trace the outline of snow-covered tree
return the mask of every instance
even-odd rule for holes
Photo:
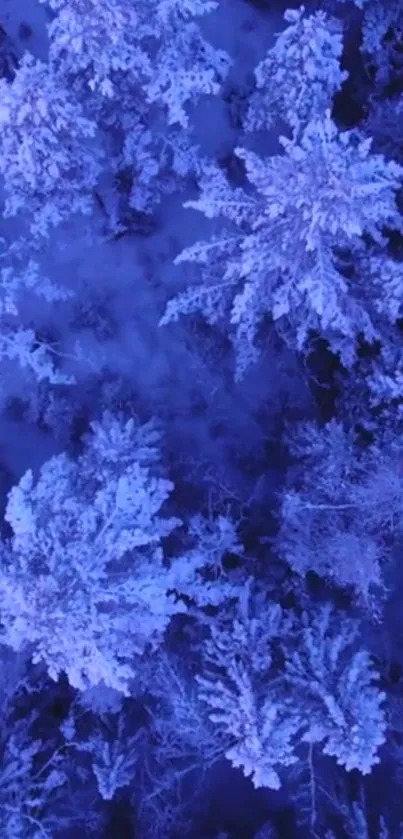
[[[380,249],[385,243],[383,232],[386,225],[400,229],[401,221],[394,197],[403,176],[403,167],[371,153],[371,141],[360,138],[352,131],[339,133],[328,112],[325,117],[311,120],[298,141],[280,138],[285,153],[264,159],[245,149],[235,150],[246,169],[248,188],[231,188],[222,172],[214,166],[207,167],[201,185],[201,197],[184,205],[203,212],[209,219],[223,219],[223,224],[210,240],[186,248],[176,259],[176,263],[193,262],[202,265],[200,282],[169,302],[161,324],[175,320],[182,314],[201,312],[210,323],[229,320],[232,326],[239,376],[259,354],[259,331],[266,318],[275,321],[285,337],[299,350],[304,350],[313,330],[325,337],[346,366],[353,364],[358,336],[364,336],[369,343],[378,336],[366,304],[366,278],[349,281],[343,256],[364,249],[363,236],[370,237]]]
[[[219,84],[229,67],[228,54],[214,48],[203,38],[200,28],[193,18],[215,10],[217,3],[213,0],[188,0],[184,3],[177,0],[137,0],[136,4],[127,0],[112,0],[100,7],[96,0],[40,0],[48,3],[57,14],[49,26],[50,48],[50,62],[65,79],[77,79],[108,98],[121,93],[118,82],[124,75],[128,76],[135,94],[136,85],[143,84],[148,104],[159,103],[166,107],[169,123],[178,123],[186,128],[188,120],[184,107],[203,94],[219,92]]]
[[[333,756],[348,771],[355,769],[366,775],[379,760],[378,749],[385,739],[386,721],[383,705],[386,696],[375,684],[378,677],[371,664],[369,655],[357,642],[360,624],[344,616],[338,617],[330,605],[317,608],[312,618],[303,612],[301,625],[296,616],[285,613],[278,604],[269,603],[263,594],[251,594],[250,587],[232,619],[212,623],[210,638],[204,643],[205,671],[198,679],[201,699],[211,708],[210,718],[219,731],[230,739],[230,746],[226,751],[227,758],[247,776],[251,777],[255,787],[280,788],[280,768],[290,766],[298,760],[296,748],[304,743],[320,743],[324,753]]]
[[[0,172],[4,180],[5,205],[4,212],[6,217],[22,214],[28,218],[33,236],[46,236],[52,228],[74,213],[89,213],[92,206],[92,191],[97,181],[101,166],[97,145],[94,141],[97,125],[85,117],[79,104],[46,64],[26,53],[21,60],[14,80],[10,83],[0,78]]]
[[[191,137],[189,123],[189,107],[205,94],[217,94],[230,66],[229,55],[206,42],[196,18],[212,11],[218,6],[214,0],[189,0],[185,3],[174,0],[138,0],[135,4],[126,0],[114,0],[100,6],[95,0],[48,0],[56,16],[49,26],[51,67],[83,98],[87,109],[102,129],[113,130],[113,137],[107,136],[109,164],[120,180],[130,181],[128,207],[136,211],[150,211],[160,198],[160,194],[175,189],[182,178],[197,174],[199,167],[199,152]]]
[[[212,46],[204,37],[196,18],[212,11],[218,6],[215,0],[188,0],[184,3],[177,0],[142,0],[135,5],[141,24],[138,28],[139,38],[144,31],[145,37],[139,41],[149,57],[150,69],[146,81],[140,83],[127,77],[119,87],[119,114],[111,117],[118,120],[123,139],[121,150],[114,156],[113,167],[115,171],[129,176],[130,183],[128,201],[131,210],[149,212],[160,199],[161,195],[175,191],[180,183],[189,178],[197,178],[201,175],[202,163],[191,120],[192,107],[205,95],[218,95],[231,64],[228,54]]]
[[[134,3],[127,0],[109,0],[101,5],[94,0],[39,0],[49,6],[55,14],[48,27],[50,42],[49,61],[54,70],[77,91],[86,89],[99,92],[104,97],[113,97],[116,93],[114,82],[119,75],[129,73],[134,77],[145,78],[144,73],[148,75],[151,69],[146,53],[139,46],[139,38],[144,34]]]
[[[147,100],[151,103],[161,103],[166,109],[169,124],[178,124],[185,128],[189,122],[185,106],[198,100],[201,95],[219,93],[222,81],[228,73],[231,61],[227,53],[214,47],[205,39],[195,18],[214,11],[219,4],[215,0],[153,0],[152,5],[146,0],[137,0],[137,6],[148,35],[155,40],[156,48],[150,51],[153,62],[153,73],[146,87]]]
[[[370,608],[379,609],[379,597],[385,589],[384,567],[390,556],[390,542],[401,530],[400,520],[403,501],[403,484],[401,471],[396,465],[400,458],[398,445],[385,451],[375,445],[360,453],[355,444],[354,435],[346,432],[335,420],[321,430],[309,423],[301,427],[290,441],[290,450],[299,461],[292,473],[289,490],[283,496],[280,517],[280,527],[277,538],[277,549],[296,572],[302,575],[312,571],[339,586],[352,589],[361,603]]]
[[[302,631],[297,649],[286,662],[286,679],[294,694],[294,700],[300,710],[304,729],[303,740],[310,743],[323,743],[323,752],[336,758],[338,763],[348,771],[357,769],[363,774],[368,774],[379,761],[378,750],[385,740],[386,724],[384,705],[385,695],[375,684],[379,678],[371,663],[369,654],[356,644],[360,624],[348,619],[345,615],[339,616],[334,612],[331,605],[327,604],[316,612],[311,620],[305,615],[306,626]]]
[[[250,777],[255,787],[279,788],[281,783],[279,773],[281,767],[287,767],[296,761],[295,749],[296,737],[301,725],[299,714],[294,712],[282,694],[276,691],[272,644],[290,630],[289,619],[283,614],[280,606],[266,601],[262,594],[253,599],[249,583],[240,601],[237,613],[229,620],[211,625],[211,636],[204,645],[205,672],[197,678],[200,689],[200,696],[210,709],[210,718],[220,732],[230,740],[225,755],[234,767],[241,768],[245,776]]]
[[[290,125],[295,133],[299,133],[311,119],[323,115],[331,107],[333,95],[338,91],[349,74],[339,67],[343,48],[343,34],[340,22],[320,11],[307,17],[303,6],[298,10],[287,10],[284,16],[288,25],[278,36],[275,44],[255,70],[256,90],[252,95],[244,127],[249,131],[271,128],[274,121],[280,117]]]
[[[9,494],[6,519],[13,531],[12,539],[1,546],[1,569],[0,617],[3,625],[2,640],[16,650],[30,645],[35,661],[43,661],[54,680],[64,671],[73,686],[82,690],[100,683],[125,693],[136,670],[136,661],[146,650],[158,648],[173,615],[186,612],[189,599],[201,608],[208,604],[218,604],[234,597],[239,589],[218,576],[217,565],[226,551],[238,545],[233,527],[225,521],[189,527],[190,547],[167,560],[164,551],[164,540],[182,521],[165,515],[163,509],[174,485],[164,477],[160,462],[160,436],[153,421],[144,425],[105,413],[101,421],[94,423],[82,454],[75,461],[63,453],[44,463],[37,481],[29,470]],[[197,591],[205,579],[206,593]]]
[[[170,574],[164,560],[162,541],[178,524],[178,520],[164,516],[162,508],[172,489],[172,484],[159,474],[157,462],[158,435],[153,425],[139,426],[132,420],[125,422],[105,413],[102,422],[95,423],[84,452],[75,462],[65,455],[56,456],[43,465],[37,482],[29,471],[10,493],[6,515],[13,532],[11,543],[2,545],[1,589],[0,608],[4,641],[17,650],[30,644],[35,661],[44,661],[55,680],[63,670],[74,687],[84,688],[101,682],[124,692],[133,673],[131,662],[149,646],[158,645],[172,615],[185,609],[168,590]]]

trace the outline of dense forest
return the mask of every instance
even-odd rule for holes
[[[400,567],[403,539],[403,7],[401,0],[312,0],[305,5],[278,0],[0,0],[0,839],[403,839],[403,571]]]

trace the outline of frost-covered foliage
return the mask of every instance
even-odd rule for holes
[[[151,4],[146,0],[137,0],[137,5],[145,30],[146,37],[152,37],[156,47],[150,50],[153,72],[145,88],[148,102],[162,104],[166,109],[169,124],[179,124],[185,129],[188,125],[188,116],[185,109],[185,104],[195,102],[202,94],[217,94],[230,66],[230,59],[227,53],[214,47],[207,42],[194,18],[214,11],[219,3],[214,0],[154,0]]]
[[[101,6],[94,0],[50,0],[50,5],[58,13],[49,26],[51,67],[85,99],[87,108],[105,132],[113,125],[114,137],[108,157],[110,166],[120,179],[130,180],[129,207],[136,211],[150,211],[163,193],[174,190],[182,178],[197,174],[200,166],[198,148],[189,135],[189,107],[205,94],[217,94],[230,66],[229,56],[206,41],[196,20],[198,16],[214,11],[217,5],[213,0],[193,0],[185,3],[174,0],[139,0],[134,4],[125,0],[115,0]]]
[[[54,829],[64,826],[57,811],[59,797],[63,797],[68,778],[64,756],[58,752],[50,737],[47,743],[35,734],[35,728],[39,715],[36,711],[27,712],[26,704],[29,694],[36,695],[39,686],[30,677],[27,656],[12,651],[2,646],[0,650],[0,701],[1,713],[0,736],[0,816],[2,835],[7,839],[46,839],[54,834]]]
[[[158,466],[158,434],[153,425],[139,426],[132,420],[124,422],[106,413],[101,423],[95,423],[82,455],[75,462],[63,454],[53,458],[42,466],[39,479],[35,481],[32,472],[27,472],[10,494],[6,514],[13,533],[10,543],[2,545],[1,592],[0,610],[4,640],[16,650],[28,643],[33,647],[35,661],[44,661],[55,680],[63,670],[73,686],[84,688],[104,680],[106,684],[124,692],[134,671],[130,662],[147,647],[159,644],[171,617],[184,609],[168,591],[171,570],[165,566],[162,541],[178,524],[178,520],[164,516],[162,508],[172,489],[172,483],[161,476]]]
[[[151,722],[151,736],[157,745],[156,753],[151,757],[172,774],[181,774],[182,761],[187,758],[188,768],[192,768],[197,761],[201,765],[211,765],[222,756],[222,744],[205,712],[205,707],[201,704],[193,672],[178,657],[162,652],[151,662],[149,690],[152,690],[153,702],[148,705],[148,712]]]
[[[368,254],[364,253],[357,258],[356,267],[356,274],[362,278],[362,286],[366,281],[367,287],[362,289],[362,293],[366,300],[366,304],[370,307],[373,314],[374,320],[382,323],[379,336],[385,347],[389,342],[389,335],[391,327],[397,325],[403,313],[402,289],[403,285],[403,261],[391,258],[388,254],[377,248]]]
[[[359,9],[363,9],[367,4],[372,2],[372,0],[333,0],[333,2],[341,4],[344,3],[352,3],[356,5]]]
[[[124,138],[121,150],[117,153],[112,162],[116,175],[116,181],[121,193],[126,194],[128,207],[136,212],[151,212],[162,196],[175,192],[180,184],[190,177],[198,177],[203,169],[199,148],[192,141],[191,133],[177,125],[168,125],[164,116],[159,113],[158,108],[154,108],[138,96],[135,107],[129,107],[122,119]],[[121,198],[120,202],[124,209],[125,200]]]
[[[376,83],[380,88],[384,88],[389,84],[403,77],[401,54],[403,39],[403,14],[400,0],[367,0],[365,6],[362,27],[362,37],[361,50],[368,67],[374,72]]]
[[[46,765],[45,746],[42,741],[33,739],[30,728],[24,720],[13,721],[11,732],[7,730],[6,737],[1,737],[0,791],[0,810],[3,834],[8,839],[41,839],[51,836],[56,827],[61,825],[55,813],[58,792],[68,783],[68,776],[63,768],[63,759],[55,755],[49,759],[49,766],[42,770],[41,763]]]
[[[356,769],[366,775],[378,761],[378,749],[385,739],[386,724],[383,706],[385,695],[374,684],[378,677],[371,664],[369,655],[356,644],[360,623],[336,615],[330,605],[318,608],[312,618],[303,614],[303,629],[297,629],[295,618],[284,613],[279,604],[269,603],[262,594],[252,600],[247,594],[232,622],[212,624],[210,637],[205,644],[205,657],[208,673],[198,677],[201,698],[211,708],[210,719],[233,741],[225,756],[247,776],[251,776],[254,787],[280,788],[280,769],[298,761],[296,747],[305,742],[322,744],[323,753],[334,757],[348,771]]]
[[[331,106],[334,94],[338,91],[348,75],[340,66],[343,45],[342,28],[340,22],[320,11],[310,16],[305,16],[305,11],[303,7],[298,10],[287,10],[284,17],[288,25],[278,36],[274,47],[269,50],[266,57],[255,69],[256,92],[252,95],[244,127],[250,131],[271,127],[276,118],[280,117],[288,123],[297,135],[312,118],[324,115]]]
[[[11,265],[2,267],[0,278],[0,317],[5,318],[9,316],[17,317],[19,313],[19,306],[23,295],[33,294],[50,303],[68,299],[72,293],[59,287],[45,276],[37,262],[31,260],[24,266],[19,266],[15,271]]]
[[[227,54],[210,46],[205,40],[194,18],[214,10],[218,4],[212,0],[189,0],[184,3],[177,0],[139,0],[135,3],[124,0],[111,0],[100,7],[96,0],[40,0],[48,3],[57,14],[49,26],[50,48],[50,62],[64,78],[77,78],[108,98],[115,95],[114,80],[119,81],[124,73],[128,77],[136,93],[136,86],[141,82],[148,104],[159,103],[166,107],[169,123],[177,123],[186,128],[188,120],[184,106],[204,93],[218,93],[220,80],[228,70],[229,60]]]
[[[401,513],[403,501],[403,483],[401,471],[395,467],[400,458],[398,444],[385,452],[374,445],[360,454],[355,445],[354,436],[334,420],[321,430],[312,424],[304,424],[290,441],[290,451],[299,461],[290,477],[290,490],[283,495],[280,517],[280,526],[277,538],[277,549],[297,573],[304,575],[312,571],[339,586],[352,589],[362,604],[374,609],[384,587],[384,567],[390,555],[390,539],[401,532]]]
[[[346,380],[337,404],[339,417],[350,428],[355,426],[385,450],[400,439],[403,416],[403,363],[398,329],[391,331],[390,341],[386,342],[375,359],[364,358],[359,360],[353,369],[353,375]],[[400,472],[400,457],[398,453],[395,462],[397,472]]]
[[[221,624],[211,626],[211,636],[205,644],[205,659],[209,674],[198,677],[201,699],[211,708],[210,719],[230,738],[230,746],[226,751],[226,756],[233,766],[241,768],[244,774],[252,779],[254,786],[278,789],[281,785],[279,770],[294,763],[297,759],[294,752],[296,736],[301,724],[299,714],[294,714],[285,697],[275,690],[275,678],[272,646],[281,637],[285,637],[290,630],[289,620],[282,614],[281,606],[266,601],[262,594],[252,601],[248,585],[240,602],[238,612],[233,619]]]
[[[122,711],[115,713],[100,713],[94,720],[91,726],[87,719],[85,733],[78,730],[73,710],[62,726],[62,731],[68,744],[79,753],[88,756],[92,771],[95,777],[100,796],[105,801],[111,801],[119,790],[125,787],[132,781],[138,757],[138,736],[132,736],[128,731],[126,714]]]
[[[93,771],[97,781],[99,793],[104,800],[108,801],[112,800],[118,790],[128,785],[133,777],[133,772],[137,757],[135,750],[136,744],[136,738],[114,739],[112,742],[104,739],[101,735],[95,735],[86,746],[91,755]]]
[[[339,133],[328,112],[324,119],[316,118],[308,124],[298,142],[280,138],[285,153],[264,159],[245,149],[236,149],[245,166],[249,189],[231,188],[220,170],[213,166],[207,167],[201,183],[201,196],[184,205],[199,210],[209,219],[223,218],[225,223],[210,240],[188,247],[176,258],[176,263],[193,262],[200,264],[203,283],[190,288],[169,302],[161,324],[175,320],[182,314],[201,312],[210,323],[228,319],[233,327],[233,338],[237,354],[238,376],[259,354],[259,331],[265,318],[271,318],[299,351],[304,349],[313,330],[325,337],[346,366],[353,364],[358,336],[364,335],[369,342],[378,337],[360,287],[367,279],[357,278],[356,289],[343,270],[342,250],[349,252],[362,249],[364,234],[382,247],[384,226],[400,228],[401,222],[394,197],[403,175],[403,168],[371,152],[371,141],[362,139],[351,131]],[[385,289],[381,290],[380,305],[385,299]]]
[[[96,0],[39,0],[48,5],[56,13],[48,28],[50,42],[49,61],[54,70],[67,81],[73,82],[74,89],[79,90],[86,86],[92,91],[98,91],[103,96],[112,97],[117,94],[113,83],[118,76],[127,73],[140,80],[144,79],[151,69],[147,56],[139,46],[138,41],[141,35],[139,18],[134,3],[126,0],[110,0],[106,3],[99,4]]]
[[[0,172],[4,180],[5,200],[4,213],[6,217],[22,214],[28,218],[33,236],[47,236],[52,228],[74,213],[90,213],[92,206],[92,191],[100,174],[101,160],[95,141],[96,124],[85,117],[80,105],[46,65],[26,52],[21,60],[14,80],[10,83],[0,78]]]
[[[47,380],[53,384],[67,383],[72,380],[55,367],[50,348],[42,342],[38,341],[33,328],[25,328],[21,322],[20,307],[22,300],[26,303],[28,296],[33,295],[42,299],[51,304],[60,301],[67,300],[70,296],[69,292],[57,286],[44,275],[38,263],[32,260],[24,264],[21,259],[14,261],[10,259],[11,249],[3,255],[3,264],[0,270],[0,360],[16,361],[21,367],[30,370],[38,381]]]
[[[192,668],[181,658],[163,651],[151,662],[147,693],[153,693],[147,702],[147,726],[143,730],[143,743],[139,742],[140,755],[133,796],[136,803],[139,826],[142,835],[149,837],[170,835],[170,824],[178,830],[178,822],[186,819],[199,794],[203,794],[203,784],[207,771],[221,760],[225,746],[225,739],[218,737],[215,728],[208,718],[205,707],[199,698]]]
[[[354,3],[362,11],[360,47],[368,77],[374,82],[378,95],[384,95],[386,91],[395,93],[401,90],[401,84],[403,77],[402,49],[403,45],[403,12],[400,0],[333,0],[333,5],[337,14],[337,5],[341,3]],[[348,17],[345,18],[348,26]]]
[[[40,382],[45,380],[53,384],[61,384],[72,383],[73,379],[56,368],[52,356],[52,348],[38,340],[33,329],[18,328],[4,328],[0,336],[0,360],[15,362],[22,368],[28,370]]]
[[[52,679],[65,672],[74,688],[85,689],[102,681],[109,687],[126,692],[130,679],[135,674],[135,658],[160,644],[173,615],[187,611],[185,602],[194,601],[199,607],[221,603],[236,595],[237,589],[219,575],[219,564],[226,550],[240,549],[233,525],[223,517],[214,522],[194,521],[188,529],[191,542],[188,550],[168,561],[164,554],[164,539],[181,523],[179,519],[164,515],[163,507],[174,486],[163,476],[159,462],[160,435],[153,422],[140,427],[133,419],[125,421],[106,412],[101,422],[94,423],[83,452],[75,461],[63,453],[44,463],[37,481],[29,470],[10,493],[5,517],[14,532],[10,542],[2,545],[0,612],[4,641],[17,650],[29,643],[33,649],[34,661],[45,661]]]
[[[403,418],[403,359],[397,335],[396,341],[385,345],[381,350],[380,357],[372,366],[368,374],[367,384],[369,389],[369,403],[381,419],[380,427],[378,433],[382,435],[385,425],[389,426],[389,434],[391,429],[399,440],[400,424]],[[372,430],[374,430],[374,420],[372,420]]]
[[[304,729],[303,740],[312,743],[323,743],[323,753],[337,758],[338,763],[348,771],[357,769],[363,774],[368,774],[379,761],[378,750],[385,740],[386,720],[383,706],[386,696],[375,684],[379,677],[372,666],[369,654],[355,645],[361,624],[334,612],[331,605],[327,605],[317,610],[310,623],[305,615],[306,626],[302,631],[296,650],[286,662],[286,679],[295,691],[294,699],[304,717]]]
[[[254,834],[253,839],[278,839],[278,834],[272,822],[269,820],[262,825],[258,831]]]
[[[241,588],[241,579],[238,573],[234,580],[229,573],[225,571],[223,560],[227,554],[242,556],[245,550],[239,540],[234,522],[229,518],[222,515],[215,518],[198,515],[191,518],[188,528],[189,547],[185,549],[182,558],[178,558],[173,568],[173,582],[176,592],[191,600],[199,607],[223,605],[230,599],[238,596]]]
[[[375,151],[379,152],[396,161],[402,162],[403,158],[403,99],[399,96],[391,99],[374,100],[371,104],[369,112],[364,124],[362,126],[366,133],[373,138],[373,147]]]
[[[123,90],[124,100],[119,117],[124,138],[122,147],[113,164],[117,172],[130,173],[129,207],[136,211],[150,211],[163,194],[173,192],[184,179],[199,177],[202,167],[200,151],[193,135],[193,126],[189,117],[190,107],[206,94],[217,95],[229,70],[231,58],[222,50],[216,49],[206,41],[195,18],[213,11],[218,5],[210,0],[194,0],[184,3],[173,0],[155,0],[151,3],[143,0],[135,5],[145,33],[145,47],[151,65],[147,80],[140,89],[126,80]]]

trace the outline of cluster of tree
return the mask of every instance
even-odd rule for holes
[[[200,97],[215,96],[226,102],[236,58],[208,41],[203,16],[218,14],[213,0],[42,0],[50,9],[48,60],[25,53],[0,84],[0,165],[4,199],[0,307],[0,363],[28,369],[32,403],[41,401],[41,421],[67,428],[66,450],[45,461],[37,474],[29,469],[7,494],[0,544],[0,640],[1,644],[0,815],[4,839],[58,839],[109,835],[114,819],[128,817],[118,836],[170,839],[240,836],[228,814],[221,821],[214,811],[212,787],[230,771],[230,784],[245,783],[253,810],[242,835],[262,839],[281,835],[281,811],[292,810],[287,836],[335,839],[393,839],[403,836],[403,813],[397,796],[402,773],[403,676],[400,553],[403,536],[402,350],[403,10],[400,0],[334,0],[286,11],[283,29],[227,111],[237,127],[230,167],[200,154],[195,112]],[[46,277],[46,252],[70,219],[85,227],[94,247],[128,232],[155,215],[170,194],[198,191],[184,206],[210,219],[210,236],[175,255],[184,284],[178,295],[164,289],[158,329],[166,336],[180,319],[189,341],[202,342],[213,355],[224,387],[230,371],[236,398],[259,363],[262,376],[272,374],[264,354],[273,343],[312,381],[315,348],[334,365],[335,381],[319,381],[319,390],[333,387],[331,417],[322,418],[319,397],[309,417],[297,410],[284,414],[276,443],[283,461],[275,491],[239,498],[222,485],[205,473],[202,482],[179,468],[181,441],[147,405],[139,405],[128,381],[109,390],[96,381],[98,418],[74,435],[71,423],[84,401],[80,383],[65,372],[51,346],[37,334],[25,302],[38,296],[56,308],[70,305],[74,290]],[[265,478],[268,456],[257,456],[257,488]],[[106,233],[97,223],[97,200],[108,214]],[[347,112],[352,101],[360,115],[352,125]],[[267,151],[274,131],[277,151]]]

